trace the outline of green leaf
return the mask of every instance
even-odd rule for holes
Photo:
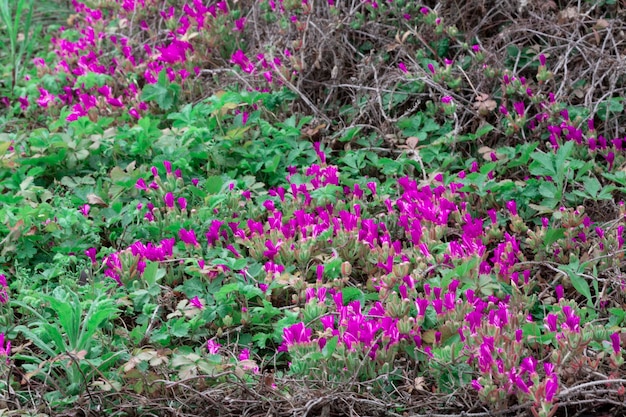
[[[144,271],[142,276],[146,283],[152,286],[156,284],[158,280],[158,273],[159,265],[157,262],[147,261]]]
[[[360,289],[352,287],[347,287],[343,289],[342,290],[342,297],[344,304],[346,304],[352,301],[357,300],[361,302],[362,304],[364,301],[364,295],[362,291]]]
[[[585,278],[579,272],[579,263],[578,259],[574,259],[576,260],[571,260],[569,265],[562,265],[561,268],[567,274],[571,281],[573,287],[582,295],[587,299],[588,305],[592,306],[593,302],[590,288],[589,284]]]
[[[218,194],[221,190],[224,183],[223,179],[219,176],[212,176],[208,177],[205,183],[205,190],[210,194]]]
[[[324,347],[321,352],[323,356],[324,359],[330,359],[335,351],[338,341],[338,336],[335,336],[327,340],[326,343]]]
[[[177,84],[170,83],[167,78],[166,72],[164,68],[159,75],[158,82],[153,84],[146,84],[142,91],[142,100],[147,101],[154,101],[163,110],[169,110],[176,102],[180,88]]]
[[[552,228],[547,230],[545,237],[544,242],[546,246],[550,246],[555,242],[560,239],[564,238],[565,234],[565,228],[561,228],[553,229]]]
[[[185,322],[185,318],[180,318],[174,322],[171,328],[171,333],[176,337],[185,337],[188,335],[190,326],[189,323]]]

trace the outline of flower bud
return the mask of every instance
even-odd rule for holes
[[[352,270],[352,266],[350,262],[346,261],[344,261],[341,265],[341,273],[343,277],[349,277],[351,274]]]

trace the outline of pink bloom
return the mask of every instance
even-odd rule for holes
[[[5,344],[5,335],[4,333],[0,333],[0,357],[2,356],[6,356],[6,361],[8,364],[10,355],[11,347],[11,343],[7,338],[6,345]]]
[[[250,353],[249,349],[245,348],[243,348],[238,357],[239,360],[241,361],[248,360],[250,357]]]
[[[221,346],[219,343],[211,339],[212,340],[208,340],[206,345],[209,353],[214,355],[218,353]]]
[[[180,240],[187,244],[194,246],[199,246],[199,244],[196,238],[195,233],[193,229],[187,230],[183,228],[182,227],[179,231],[179,236]]]
[[[118,98],[111,97],[106,99],[107,103],[114,107],[123,107],[124,105],[122,101]]]
[[[243,31],[245,24],[246,20],[245,16],[244,18],[242,18],[235,20],[235,28],[232,30],[237,31]]]
[[[171,209],[174,208],[174,195],[170,192],[168,192],[163,198],[166,206]]]
[[[564,294],[564,289],[562,285],[558,285],[555,289],[555,290],[557,301],[559,301],[563,298]]]
[[[161,53],[157,60],[165,62],[171,64],[179,62],[184,63],[186,60],[186,51],[193,49],[190,43],[184,41],[178,40],[174,40],[170,45],[163,47],[157,47],[157,50]]]
[[[557,331],[558,317],[556,314],[548,314],[544,320],[545,322],[545,326],[549,331],[553,332]]]
[[[18,97],[18,100],[20,104],[20,107],[22,111],[26,111],[29,105],[28,97],[24,96],[25,97]]]
[[[549,376],[549,378],[546,383],[545,392],[545,398],[547,402],[552,402],[553,399],[555,395],[558,390],[558,376],[554,373]]]
[[[144,179],[143,178],[139,178],[136,183],[135,186],[136,188],[140,190],[147,191],[148,189],[148,187]]]
[[[203,303],[201,301],[198,296],[195,296],[189,300],[190,304],[199,309],[203,309],[204,307]]]
[[[516,216],[518,214],[515,201],[512,200],[505,203],[506,208],[508,209],[512,216]]]
[[[37,101],[38,105],[45,108],[47,107],[49,103],[53,102],[55,97],[52,95],[46,90],[42,88],[39,88],[40,93],[40,97]]]
[[[90,209],[90,205],[89,204],[85,204],[79,208],[79,210],[84,217],[88,217]]]
[[[612,334],[611,333],[610,337],[613,349],[616,354],[619,354],[621,350],[621,342],[620,333],[616,332]]]
[[[279,351],[287,351],[292,346],[299,344],[307,343],[311,341],[310,336],[311,338],[312,329],[307,329],[303,322],[299,322],[289,327],[283,328],[283,344],[279,347]]]
[[[403,62],[399,62],[398,64],[398,68],[404,73],[408,73],[408,70],[406,66]]]
[[[85,251],[85,255],[89,257],[93,265],[94,264],[95,266],[96,262],[96,252],[97,254],[96,248],[90,248],[86,250]]]

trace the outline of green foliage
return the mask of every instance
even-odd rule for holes
[[[157,83],[145,85],[142,92],[142,100],[149,101],[153,101],[158,105],[161,110],[168,111],[172,109],[177,103],[181,88],[180,86],[168,80],[166,71],[164,68],[159,74]]]

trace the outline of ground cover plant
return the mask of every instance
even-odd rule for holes
[[[0,406],[6,415],[388,415],[555,416],[600,411],[619,416],[626,390],[622,349],[626,335],[624,260],[626,173],[623,92],[624,8],[614,2],[557,2],[553,3],[365,1],[225,1],[137,0],[57,1],[0,0],[0,29],[9,41],[1,46],[0,231]]]

